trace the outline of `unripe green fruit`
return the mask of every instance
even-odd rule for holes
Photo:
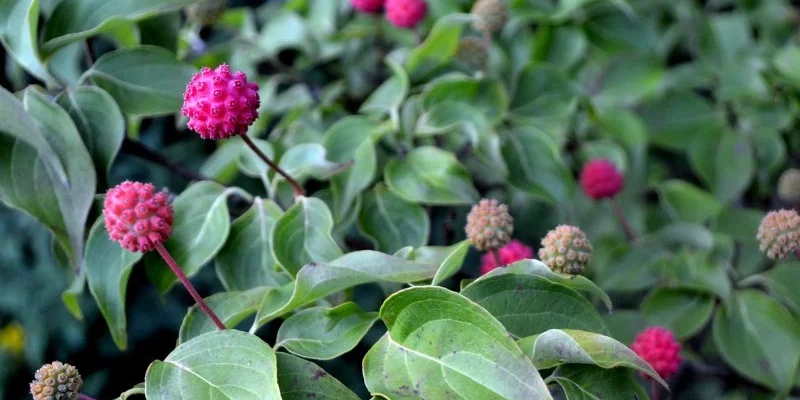
[[[782,259],[794,252],[800,248],[800,217],[795,210],[781,210],[769,212],[763,219],[758,229],[757,238],[760,242],[760,250],[766,254],[768,258],[775,260]]]
[[[513,218],[509,215],[507,206],[493,199],[483,199],[478,204],[474,205],[467,217],[466,234],[476,248],[483,251],[494,250],[501,248],[510,242],[513,231]]]
[[[504,0],[478,0],[473,6],[471,13],[481,18],[473,24],[474,28],[480,31],[492,34],[500,31],[508,20],[508,7]]]
[[[542,247],[539,251],[540,260],[544,263],[552,270],[556,272],[570,274],[574,275],[583,273],[591,258],[593,248],[586,236],[579,228],[568,225],[560,225],[549,232],[541,242]]]
[[[39,369],[34,376],[36,380],[30,383],[30,392],[35,400],[75,400],[79,398],[79,393],[83,383],[82,379],[77,369],[70,365],[56,361],[50,364],[46,364]]]
[[[787,202],[794,203],[800,202],[800,170],[792,168],[785,171],[781,176],[778,183],[778,194],[781,199]]]
[[[476,71],[482,70],[487,66],[489,53],[486,43],[482,39],[471,37],[466,37],[459,42],[455,57],[456,61],[471,70]]]

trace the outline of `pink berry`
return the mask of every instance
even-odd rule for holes
[[[424,0],[386,0],[385,6],[386,12],[386,18],[394,25],[401,28],[413,28],[426,17],[427,10],[427,2]]]
[[[248,128],[258,117],[258,110],[260,103],[257,83],[248,81],[245,73],[239,71],[232,74],[228,65],[222,64],[214,70],[204,66],[201,71],[193,76],[186,88],[182,110],[183,115],[189,117],[188,127],[198,133],[203,139],[225,139],[237,134],[245,134]]]
[[[614,197],[622,188],[624,183],[624,178],[613,163],[604,159],[596,159],[588,162],[584,167],[581,173],[580,180],[581,187],[587,196],[596,200],[604,198]]]
[[[513,240],[509,243],[498,250],[498,254],[501,265],[498,265],[494,256],[491,252],[487,253],[482,256],[481,274],[485,274],[501,266],[505,266],[524,259],[529,259],[533,257],[533,251],[531,247],[525,245],[517,240]]]
[[[357,10],[363,13],[376,13],[381,11],[384,6],[385,0],[351,0],[352,6]]]
[[[682,361],[680,354],[681,345],[676,340],[672,332],[662,327],[649,327],[636,337],[631,347],[634,352],[651,365],[656,372],[664,379],[668,379],[677,372]]]
[[[152,250],[157,243],[162,243],[167,240],[172,230],[173,218],[173,209],[169,203],[167,194],[163,192],[156,193],[154,185],[145,183],[126,181],[107,191],[104,206],[105,225],[111,239],[120,243],[123,248],[133,252],[146,252]]]

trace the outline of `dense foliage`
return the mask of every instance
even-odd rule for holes
[[[50,391],[106,398],[193,399],[448,399],[787,398],[800,392],[800,238],[800,182],[797,122],[800,75],[799,14],[788,0],[367,0],[207,1],[177,0],[0,0],[0,39],[6,75],[0,77],[0,339],[0,398],[22,398],[30,386],[43,399]],[[206,105],[215,91],[203,91],[225,79],[230,115]],[[189,275],[204,299],[195,304],[174,273]],[[206,304],[228,329],[218,330],[199,304]],[[126,226],[132,214],[152,225]],[[155,199],[151,210],[138,210],[139,202]],[[107,193],[126,179],[155,185],[126,184]]]

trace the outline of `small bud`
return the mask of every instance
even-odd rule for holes
[[[498,32],[503,28],[508,18],[508,7],[504,0],[478,0],[473,6],[471,13],[481,18],[472,25],[477,30],[491,34]]]
[[[539,251],[539,259],[552,270],[556,272],[570,274],[574,275],[583,273],[591,258],[593,248],[586,236],[579,228],[568,225],[559,225],[555,229],[550,231],[541,242],[541,248]]]
[[[778,183],[778,196],[784,201],[792,203],[796,203],[800,202],[800,170],[792,168],[785,171],[781,176]]]
[[[83,383],[80,374],[76,368],[68,364],[64,364],[58,361],[42,366],[35,374],[35,380],[30,383],[30,391],[34,400],[75,400],[79,398],[79,393]]]
[[[756,237],[760,242],[760,250],[767,255],[768,258],[775,260],[783,259],[800,248],[800,217],[795,210],[783,210],[769,212],[762,220],[757,233]]]
[[[488,62],[489,52],[485,41],[474,37],[466,37],[461,40],[456,51],[455,58],[456,61],[472,71],[479,71],[485,69]]]
[[[483,251],[499,249],[509,243],[513,232],[513,219],[508,212],[508,207],[504,204],[500,204],[497,200],[491,199],[483,199],[477,204],[473,206],[467,217],[467,224],[465,228],[467,236],[476,248]]]

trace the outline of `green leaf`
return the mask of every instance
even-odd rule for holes
[[[396,194],[410,202],[440,205],[458,205],[475,203],[479,196],[471,181],[469,173],[464,166],[457,161],[453,154],[434,147],[425,146],[416,148],[407,154],[403,159],[391,159],[384,170],[384,178],[389,188]]]
[[[334,221],[329,209],[323,201],[316,198],[304,197],[297,199],[296,203],[275,221],[272,231],[272,252],[275,259],[287,271],[294,276],[305,265],[309,263],[330,261],[342,255],[342,252],[331,235]]]
[[[405,71],[401,66],[391,59],[387,57],[386,64],[391,68],[392,76],[379,86],[364,102],[358,111],[361,113],[367,113],[374,112],[394,114],[399,112],[399,108],[407,96],[409,88],[409,79]]]
[[[765,215],[764,211],[755,209],[741,208],[730,206],[723,209],[718,216],[713,226],[715,232],[725,234],[737,240],[757,242],[753,232],[757,232],[759,226],[761,221]]]
[[[276,400],[282,398],[278,387],[276,357],[271,348],[258,337],[234,330],[225,330],[205,334],[180,345],[163,361],[155,361],[148,368],[145,379],[145,395],[148,400],[238,400],[242,399]]]
[[[714,342],[725,360],[741,374],[757,382],[765,385],[777,391],[784,392],[791,388],[797,376],[800,359],[800,326],[794,316],[775,300],[758,291],[752,290],[742,290],[734,294],[731,307],[721,306],[716,313],[713,325]]]
[[[462,290],[463,295],[481,306],[502,323],[511,335],[520,338],[538,334],[551,329],[577,329],[608,334],[608,329],[599,313],[595,309],[585,298],[574,290],[540,276],[510,273],[506,273],[478,279]]]
[[[730,279],[727,274],[729,268],[725,263],[714,260],[710,260],[708,255],[704,253],[695,253],[684,250],[678,253],[673,261],[674,268],[670,270],[680,282],[681,287],[692,289],[715,295],[724,301],[728,302],[732,289]]]
[[[614,339],[595,333],[576,330],[561,330],[553,329],[534,336],[523,338],[516,342],[529,359],[533,362],[537,369],[547,369],[566,364],[590,364],[606,369],[621,367],[631,368],[648,375],[666,387],[668,386],[646,361],[642,359],[628,347]]]
[[[190,186],[176,198],[173,204],[174,212],[174,223],[171,235],[164,245],[171,255],[187,276],[193,276],[218,253],[226,241],[230,230],[230,218],[227,205],[227,198],[233,191],[211,181],[201,181]],[[152,251],[145,256],[148,276],[161,294],[165,294],[178,279],[158,255]]]
[[[779,74],[797,88],[800,88],[800,47],[793,45],[785,47],[775,55],[772,61]]]
[[[217,274],[226,289],[232,291],[240,291],[263,286],[270,287],[279,287],[290,281],[291,277],[278,265],[273,256],[271,242],[271,233],[273,226],[283,213],[279,206],[271,200],[256,198],[251,208],[231,223],[230,233],[228,239],[220,250],[216,257],[215,263]]]
[[[510,264],[503,268],[498,268],[487,273],[470,283],[471,284],[491,277],[508,274],[529,275],[541,277],[572,289],[585,292],[594,295],[600,299],[608,310],[612,312],[612,304],[608,295],[590,280],[584,276],[576,275],[559,274],[554,272],[539,260],[526,259]],[[463,287],[465,289],[470,285],[467,285]]]
[[[146,117],[165,115],[179,111],[183,103],[183,94],[187,84],[196,71],[194,67],[179,61],[167,50],[153,46],[142,46],[133,48],[122,49],[107,53],[100,57],[89,70],[84,73],[82,80],[90,79],[98,86],[106,90],[117,102],[122,110],[127,116]]]
[[[726,134],[718,144],[716,149],[714,181],[711,186],[714,195],[720,202],[727,202],[740,197],[749,186],[755,174],[755,167],[754,152],[748,138],[737,134]]]
[[[344,385],[314,363],[287,353],[277,352],[278,382],[283,400],[359,400],[356,395]]]
[[[334,206],[333,210],[337,221],[341,222],[351,209],[356,197],[371,183],[375,176],[377,169],[377,156],[375,150],[375,144],[386,131],[386,126],[362,117],[347,117],[338,121],[329,128],[324,135],[322,143],[327,150],[329,159],[334,162],[341,163],[353,162],[352,167],[332,179],[331,189],[334,195]]]
[[[659,255],[658,246],[637,243],[623,251],[615,252],[614,256],[606,263],[594,263],[595,273],[594,278],[598,285],[605,290],[610,291],[630,292],[645,289],[658,282],[661,272],[656,268],[662,259]]]
[[[697,187],[689,183],[678,180],[669,180],[662,183],[658,189],[660,195],[662,206],[671,214],[674,219],[691,223],[701,223],[717,215],[722,209],[722,204],[708,193]]]
[[[517,80],[517,86],[510,105],[512,113],[519,116],[538,117],[554,117],[568,115],[573,110],[577,93],[572,84],[561,70],[552,67],[540,65],[530,65],[521,72]]]
[[[209,308],[213,311],[227,328],[233,329],[246,318],[255,314],[268,288],[261,287],[239,292],[223,292],[212,295],[204,299]],[[217,327],[198,305],[194,304],[188,311],[183,320],[179,332],[178,343],[184,343],[206,333],[217,331]]]
[[[440,265],[430,263],[411,261],[373,251],[358,251],[346,254],[328,263],[311,263],[302,268],[298,273],[295,281],[276,289],[268,290],[260,307],[253,330],[274,319],[298,307],[339,291],[364,283],[377,282],[390,282],[403,283],[416,282],[432,278]]]
[[[561,385],[567,400],[623,399],[636,399],[645,400],[649,398],[646,391],[638,384],[631,371],[623,368],[605,369],[589,365],[562,365],[547,380],[554,381]]]
[[[504,116],[507,110],[509,101],[502,82],[495,80],[478,79],[469,77],[456,76],[452,77],[439,79],[429,85],[422,95],[422,106],[425,111],[429,111],[435,106],[442,103],[451,102],[466,104],[481,112],[492,123],[498,123]]]
[[[507,133],[502,152],[510,172],[509,183],[535,197],[539,198],[555,205],[567,203],[574,193],[574,178],[562,159],[556,144],[541,131],[530,127],[521,127]]]
[[[305,358],[321,360],[329,360],[340,356],[352,350],[369,330],[378,318],[378,312],[365,312],[356,303],[348,302],[332,308],[314,307],[301,311],[285,320],[278,331],[274,350],[282,347],[292,353]]]
[[[54,181],[62,185],[68,185],[68,178],[63,164],[57,153],[51,145],[45,135],[39,129],[31,115],[29,115],[21,102],[4,88],[0,87],[0,135],[13,140],[20,140],[35,149],[48,173],[52,174]]]
[[[509,337],[502,325],[485,310],[461,295],[440,287],[414,287],[395,293],[384,302],[379,313],[389,332],[370,349],[363,362],[364,377],[371,394],[393,399],[445,398],[506,399],[552,399],[538,372]]]
[[[280,159],[279,166],[294,179],[303,182],[310,177],[319,180],[327,180],[332,176],[347,169],[351,164],[350,162],[342,163],[335,163],[327,160],[327,150],[322,145],[315,143],[304,143],[292,147],[283,154]],[[281,175],[275,173],[275,181],[284,180]]]
[[[96,188],[96,178],[89,154],[68,114],[59,106],[51,102],[42,94],[31,88],[22,93],[23,104],[28,115],[37,116],[33,122],[34,130],[29,133],[33,136],[40,133],[66,170],[70,186],[64,187],[40,160],[38,152],[25,141],[12,139],[17,135],[0,137],[0,191],[6,204],[25,211],[36,218],[53,231],[56,238],[67,254],[74,267],[80,266],[83,254],[85,225]],[[11,125],[12,129],[24,127]],[[22,124],[28,123],[24,116]]]
[[[636,104],[643,98],[652,97],[660,87],[664,73],[664,69],[661,63],[647,56],[640,56],[636,57],[626,57],[615,59],[606,66],[602,76],[602,87],[593,100],[602,105],[618,105],[623,106]]]
[[[45,83],[50,87],[57,85],[55,78],[50,74],[46,66],[40,57],[37,38],[39,15],[39,0],[0,0],[0,41],[8,54],[28,72]]]
[[[119,349],[124,351],[127,347],[127,323],[125,309],[127,283],[134,264],[142,258],[142,253],[129,252],[110,239],[104,225],[104,217],[100,216],[90,230],[84,255],[84,265],[90,290],[100,310],[108,325],[112,338]]]
[[[448,248],[453,250],[447,254],[447,255],[441,263],[440,266],[431,282],[432,285],[438,285],[442,282],[456,273],[461,267],[472,243],[468,239],[461,242]]]
[[[88,86],[74,88],[68,87],[56,98],[56,102],[60,105],[69,113],[77,128],[91,156],[102,182],[107,181],[111,166],[121,146],[125,133],[125,120],[119,108],[113,98],[105,91],[97,87]]]
[[[105,34],[113,37],[119,42],[123,42],[128,45],[138,43],[139,35],[134,22],[146,19],[159,14],[172,11],[186,5],[192,4],[195,0],[135,0],[109,3],[104,0],[64,0],[59,3],[45,27],[43,35],[44,44],[42,50],[46,58],[57,52],[61,48],[71,43],[96,35]]]
[[[763,284],[770,293],[796,314],[800,316],[800,291],[796,291],[795,284],[800,276],[800,262],[796,262],[781,263],[771,270],[765,273],[752,276],[744,279],[740,286],[746,281]]]
[[[690,338],[702,329],[710,319],[715,307],[715,302],[712,296],[685,289],[657,288],[645,299],[641,306],[643,312],[650,323],[656,325],[664,326],[670,329],[680,339]]]
[[[83,321],[84,317],[80,304],[80,298],[84,291],[86,284],[86,274],[84,270],[79,270],[77,274],[73,279],[70,285],[61,295],[62,302],[70,313],[79,321]]]
[[[419,205],[407,202],[389,190],[382,184],[377,184],[373,189],[364,195],[358,219],[358,226],[360,231],[372,239],[376,245],[376,249],[388,253],[393,253],[406,246],[419,247],[424,246],[428,241],[430,230],[430,223],[428,213]]]
[[[651,143],[670,149],[683,150],[700,140],[710,140],[717,136],[724,125],[723,113],[714,109],[707,100],[691,92],[676,92],[663,97],[659,97],[641,106],[640,115],[647,126]]]
[[[475,21],[477,17],[469,14],[462,14],[454,13],[438,19],[436,23],[421,45],[411,51],[405,66],[412,80],[416,81],[448,63],[456,52],[462,31],[465,25]]]

